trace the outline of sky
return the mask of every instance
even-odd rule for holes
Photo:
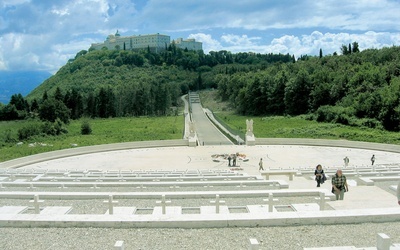
[[[297,58],[303,55],[318,55],[321,48],[324,55],[339,53],[342,45],[358,41],[360,50],[387,47],[400,44],[400,0],[248,0],[244,1],[222,0],[70,0],[0,0],[0,71],[16,71],[20,70],[39,71],[47,71],[53,74],[80,51],[89,49],[92,43],[103,42],[109,34],[114,34],[118,31],[122,36],[141,35],[158,33],[168,35],[173,39],[182,38],[193,38],[203,43],[204,52],[224,50],[232,52],[280,53],[293,55]]]

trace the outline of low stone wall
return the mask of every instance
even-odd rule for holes
[[[373,150],[377,150],[391,152],[400,153],[400,145],[388,144],[378,143],[362,142],[358,141],[338,140],[313,139],[292,138],[256,138],[255,145],[292,145],[315,146],[339,147],[354,148]]]
[[[170,140],[148,141],[129,142],[123,143],[106,144],[91,146],[70,148],[70,149],[59,150],[43,153],[37,154],[8,161],[0,163],[0,168],[18,168],[27,165],[40,162],[61,158],[73,156],[100,152],[122,150],[142,148],[167,147],[188,146],[189,144],[188,140],[181,139],[179,140]]]

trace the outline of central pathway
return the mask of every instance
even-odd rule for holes
[[[196,130],[200,145],[204,145],[208,146],[213,145],[234,145],[225,135],[220,132],[216,126],[214,126],[205,114],[203,108],[199,102],[191,102],[192,110],[192,118],[195,124],[195,130]],[[193,95],[195,94],[190,94]]]

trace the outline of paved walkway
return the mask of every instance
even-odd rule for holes
[[[225,136],[218,130],[218,128],[213,125],[204,113],[203,108],[200,103],[192,103],[192,118],[195,124],[196,131],[199,141],[200,145],[232,145],[233,143]]]

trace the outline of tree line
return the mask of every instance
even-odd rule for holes
[[[306,119],[312,119],[323,122],[332,122],[350,125],[384,129],[391,131],[400,131],[400,47],[395,46],[381,49],[369,49],[362,52],[356,50],[353,42],[352,53],[342,47],[345,53],[341,56],[332,55],[320,57],[307,57],[294,63],[281,63],[272,65],[264,70],[244,73],[220,74],[216,75],[219,95],[224,101],[229,101],[238,113],[245,115],[306,115]]]

